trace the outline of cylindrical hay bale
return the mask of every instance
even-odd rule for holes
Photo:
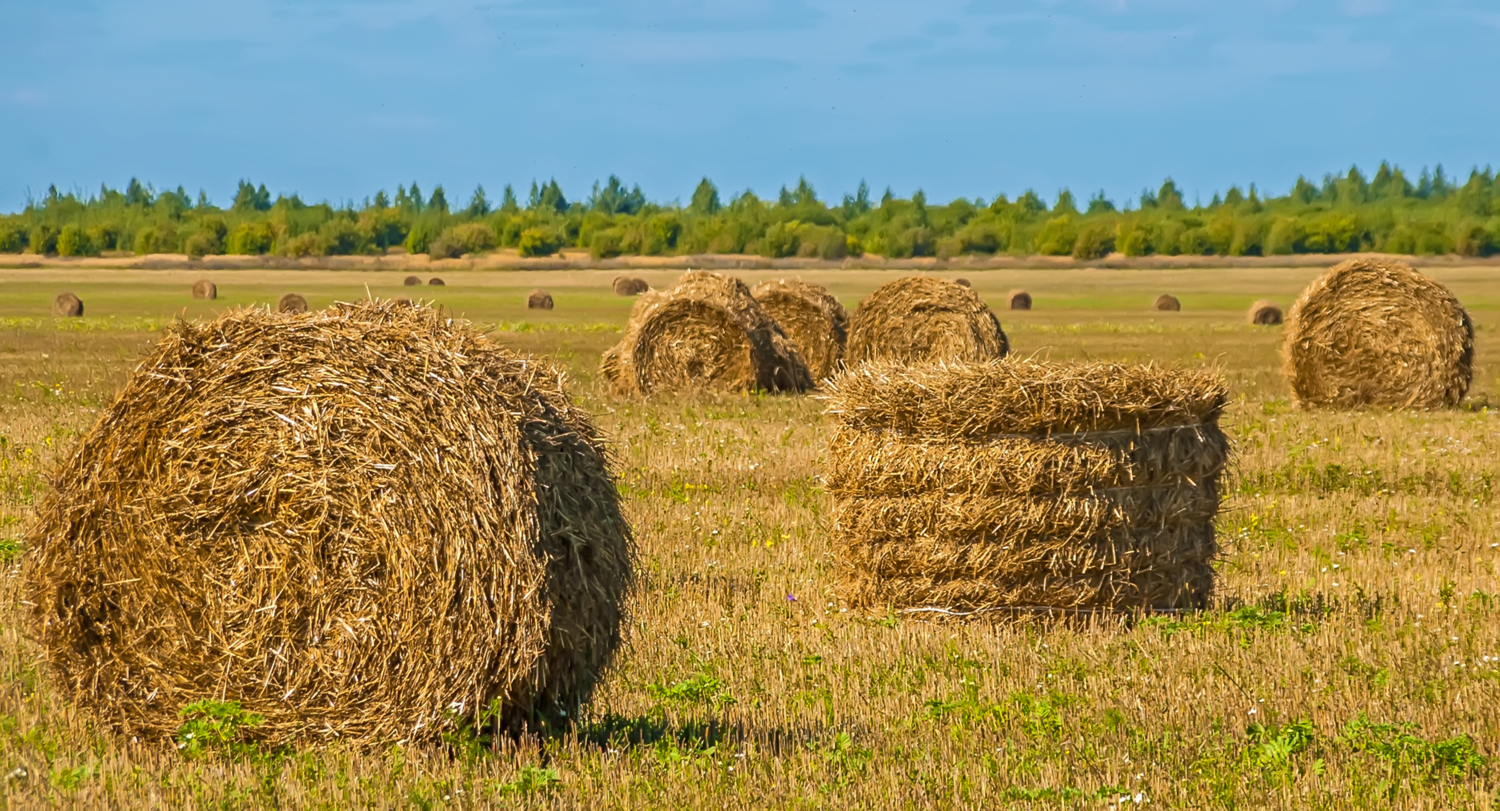
[[[1311,284],[1294,304],[1288,318],[1283,353],[1285,371],[1295,399],[1300,405],[1336,407],[1436,408],[1455,405],[1465,396],[1473,376],[1474,330],[1467,313],[1450,290],[1401,262],[1387,259],[1354,259],[1342,263]]]
[[[947,280],[931,277],[907,277],[880,286],[862,302],[851,319],[847,358],[852,363],[881,358],[907,361],[951,359],[980,361],[1003,357],[1009,350],[1008,341],[996,317],[973,290]]]
[[[279,301],[277,307],[277,312],[298,314],[307,312],[309,308],[308,304],[304,297],[295,293],[287,293]]]
[[[1031,296],[1027,291],[1018,289],[1010,291],[1007,295],[1007,308],[1011,310],[1031,310],[1033,301]]]
[[[656,392],[692,390],[802,392],[814,385],[807,367],[797,350],[739,279],[705,271],[688,271],[668,290],[648,293],[635,303],[621,342],[604,354],[600,369],[619,393],[645,395]]]
[[[428,286],[445,286],[445,281],[438,277],[432,277],[428,282]]]
[[[233,701],[264,719],[240,734],[270,745],[340,741],[361,748],[438,741],[461,726],[484,727],[492,707],[507,730],[568,722],[619,645],[622,601],[631,580],[633,545],[597,430],[567,396],[557,370],[493,345],[479,331],[427,308],[366,300],[288,320],[259,309],[235,310],[211,323],[179,322],[169,329],[60,471],[29,533],[25,586],[34,636],[62,693],[106,725],[143,739],[169,739],[182,722],[181,708],[199,700]]]
[[[650,290],[649,284],[643,279],[623,276],[614,278],[612,285],[614,291],[617,295],[626,296],[634,296],[642,294]]]
[[[217,298],[217,288],[215,283],[209,280],[204,279],[195,282],[192,288],[192,297],[195,299],[213,300]]]
[[[1283,323],[1283,312],[1279,307],[1267,300],[1258,300],[1251,305],[1247,315],[1247,319],[1250,325],[1267,326],[1279,325]]]
[[[1214,518],[1219,507],[1218,480],[1229,459],[1229,443],[1216,423],[1227,399],[1227,386],[1214,373],[1107,364],[1054,364],[1023,360],[994,363],[866,364],[849,370],[831,383],[828,412],[837,420],[825,480],[834,500],[831,533],[842,596],[856,606],[963,614],[1026,610],[1127,610],[1202,607],[1213,590]]]
[[[422,284],[421,280],[418,276],[412,275],[408,275],[403,281],[404,286],[418,286]]]
[[[1162,294],[1153,302],[1152,309],[1156,311],[1165,311],[1176,312],[1181,310],[1181,305],[1179,301],[1176,297],[1169,294]]]
[[[61,317],[81,317],[84,312],[83,302],[74,294],[70,292],[64,292],[55,297],[53,304],[53,315]]]
[[[961,277],[954,280],[956,284],[968,288],[972,288],[972,283],[966,278]]]
[[[528,294],[526,304],[528,309],[537,309],[552,310],[554,306],[553,298],[548,292],[540,290],[534,290]]]
[[[759,284],[751,290],[754,297],[796,347],[814,380],[822,380],[834,373],[842,361],[847,340],[847,313],[841,303],[823,286],[798,280],[783,279]]]

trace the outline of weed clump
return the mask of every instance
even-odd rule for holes
[[[571,719],[619,645],[623,594],[631,579],[632,542],[599,433],[568,397],[556,369],[495,346],[476,330],[422,306],[372,300],[298,315],[242,308],[202,325],[178,321],[165,334],[61,469],[29,532],[25,584],[32,631],[63,693],[106,725],[157,741],[180,735],[184,718],[197,722],[194,738],[275,745],[345,739],[360,747],[438,739],[463,723],[518,729]],[[208,710],[205,701],[232,703],[233,714]]]

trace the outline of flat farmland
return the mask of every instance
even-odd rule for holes
[[[1204,613],[1059,621],[1033,617],[981,622],[939,622],[845,607],[835,591],[824,526],[830,502],[819,483],[830,425],[816,396],[616,397],[596,377],[600,353],[618,339],[632,301],[609,291],[616,271],[442,272],[446,286],[404,287],[404,273],[349,271],[154,271],[91,269],[0,270],[0,549],[11,573],[0,590],[0,788],[11,806],[326,807],[992,808],[1500,808],[1500,413],[1500,279],[1493,268],[1446,267],[1431,272],[1466,304],[1477,329],[1476,377],[1465,408],[1429,413],[1305,412],[1291,407],[1278,356],[1283,328],[1246,325],[1248,304],[1265,297],[1286,308],[1318,269],[959,271],[998,313],[1016,353],[1060,360],[1099,359],[1220,368],[1234,395],[1223,424],[1236,445],[1217,530],[1223,546],[1216,597]],[[284,292],[302,293],[314,307],[367,296],[420,298],[488,328],[497,343],[552,358],[568,370],[574,394],[609,436],[641,556],[625,647],[572,731],[511,741],[459,735],[448,748],[326,749],[193,757],[170,742],[136,742],[95,727],[54,692],[25,629],[19,574],[26,526],[52,467],[89,428],[161,329],[174,318],[204,319],[232,306],[273,304]],[[746,283],[791,275],[825,284],[848,306],[903,271],[746,271]],[[85,318],[52,319],[51,298],[69,290],[85,301]],[[1007,290],[1030,291],[1034,311],[1001,311]],[[193,301],[189,287],[204,276],[219,284],[219,300]],[[551,291],[555,310],[527,311],[526,292]],[[1159,293],[1177,295],[1182,313],[1151,312]],[[678,271],[630,271],[663,288]]]

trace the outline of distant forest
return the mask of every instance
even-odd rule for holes
[[[888,258],[973,255],[1068,255],[1085,261],[1110,255],[1272,255],[1374,251],[1401,254],[1487,256],[1500,253],[1500,179],[1489,169],[1474,169],[1462,184],[1438,168],[1412,181],[1401,169],[1383,163],[1371,179],[1356,168],[1315,183],[1301,177],[1283,197],[1234,186],[1205,203],[1186,201],[1173,179],[1119,207],[1100,193],[1081,203],[1066,189],[1049,203],[1033,191],[1010,197],[932,202],[920,190],[905,200],[887,191],[876,200],[865,184],[838,201],[822,199],[805,179],[768,200],[746,191],[726,201],[705,177],[686,205],[649,202],[640,189],[612,176],[580,200],[569,200],[555,180],[532,185],[524,201],[507,185],[496,202],[481,185],[464,201],[451,202],[441,185],[426,195],[415,182],[355,204],[307,203],[294,194],[273,197],[266,187],[242,180],[231,205],[221,209],[200,192],[195,200],[182,188],[160,191],[133,179],[123,191],[103,186],[97,194],[61,193],[54,187],[19,213],[0,216],[0,252],[92,257],[106,252],[309,256],[389,253],[393,248],[441,259],[512,247],[522,256],[547,256],[566,248],[587,249],[596,259],[627,255],[733,254],[831,259],[870,254]]]

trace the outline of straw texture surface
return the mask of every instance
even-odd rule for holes
[[[1304,291],[1290,311],[1283,350],[1284,368],[1295,398],[1300,405],[1331,407],[1438,408],[1457,404],[1468,391],[1473,375],[1474,329],[1465,309],[1447,288],[1399,261],[1388,259],[1353,259],[1340,264],[1315,281]]]
[[[131,735],[160,740],[174,733],[182,706],[200,699],[234,700],[266,720],[251,733],[272,744],[347,739],[362,747],[437,739],[460,718],[473,723],[495,701],[508,728],[572,715],[619,644],[622,594],[630,584],[632,545],[602,444],[588,419],[572,406],[554,369],[494,346],[473,329],[412,304],[366,301],[299,315],[244,308],[203,324],[179,322],[168,330],[55,478],[29,536],[25,578],[33,631],[63,692],[106,724]]]
[[[997,318],[972,289],[948,280],[932,277],[907,277],[880,286],[862,302],[851,319],[847,356],[850,363],[879,359],[906,361],[935,360],[959,360],[980,361],[1003,357],[1009,350],[1008,342]]]
[[[842,362],[847,341],[848,317],[843,305],[823,286],[798,280],[783,279],[764,282],[753,288],[752,295],[796,347],[814,380],[823,380],[836,372]]]
[[[794,345],[753,297],[748,287],[737,278],[704,271],[688,271],[668,290],[647,292],[635,304],[621,342],[604,353],[600,371],[619,393],[646,395],[658,392],[693,390],[799,392],[812,388],[812,377]]]
[[[855,605],[964,611],[1046,609],[1157,609],[1201,606],[1213,590],[1212,559],[1217,553],[1212,523],[1219,506],[1217,482],[1229,459],[1229,442],[1216,423],[1228,395],[1222,380],[1208,372],[1107,364],[1060,364],[1009,360],[986,363],[866,364],[837,377],[827,395],[829,413],[840,423],[831,442],[825,482],[837,502],[830,521],[842,595]]]

